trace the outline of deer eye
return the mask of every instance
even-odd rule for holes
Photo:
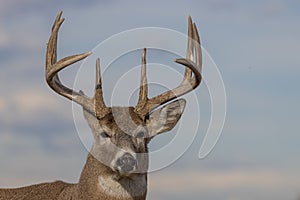
[[[146,134],[142,131],[141,131],[137,133],[135,137],[138,138],[143,138],[145,135]]]
[[[111,136],[106,132],[101,132],[100,135],[102,138],[110,138]]]

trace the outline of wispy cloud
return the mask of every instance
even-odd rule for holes
[[[217,171],[211,170],[207,171],[202,169],[197,170],[193,169],[178,171],[170,171],[166,170],[163,172],[154,173],[150,175],[150,195],[160,194],[164,194],[170,198],[178,196],[185,196],[189,197],[191,194],[196,197],[201,198],[207,196],[207,193],[211,193],[221,191],[228,191],[228,194],[224,195],[222,199],[229,199],[233,196],[238,199],[246,200],[250,199],[246,191],[261,191],[261,193],[256,195],[257,199],[262,199],[274,196],[268,192],[273,191],[282,191],[277,195],[279,196],[272,199],[280,199],[285,196],[287,200],[296,195],[296,193],[291,193],[287,190],[282,190],[282,188],[288,188],[295,191],[299,190],[300,180],[292,174],[272,169],[259,169],[237,170],[232,171],[228,170],[221,170]],[[240,193],[232,191],[245,191]],[[212,196],[207,199],[213,199]]]
[[[198,199],[199,195],[205,199],[267,199],[293,199],[300,183],[296,178],[294,170],[299,164],[298,154],[299,138],[298,133],[299,103],[298,78],[300,61],[298,56],[299,48],[299,2],[287,0],[241,1],[226,0],[173,2],[167,1],[86,1],[43,2],[39,0],[20,1],[14,0],[0,0],[0,7],[0,127],[0,186],[15,186],[56,179],[65,179],[76,182],[85,159],[86,152],[78,139],[72,117],[71,103],[50,91],[44,80],[44,62],[46,43],[50,33],[52,23],[58,10],[63,9],[66,19],[59,36],[59,57],[88,50],[111,35],[128,29],[146,26],[156,26],[174,29],[186,33],[186,17],[191,14],[198,24],[204,47],[209,50],[221,70],[228,91],[228,118],[223,135],[217,149],[205,163],[202,170],[187,170],[186,163],[175,165],[176,171],[164,171],[150,175],[150,196],[154,199]],[[62,72],[62,79],[66,85],[73,85],[77,67]],[[194,145],[182,160],[188,160],[190,166],[199,166],[199,161],[192,158],[199,149]],[[115,82],[115,74],[113,69],[108,75],[105,90],[109,90]],[[140,55],[128,60],[128,67],[140,62]],[[186,114],[188,126],[193,123],[193,111]],[[201,104],[201,109],[209,110],[209,99],[205,95],[205,104]],[[208,110],[201,116],[208,123],[210,115]],[[206,125],[201,122],[200,126],[204,130]],[[170,78],[168,73],[160,75]],[[248,169],[250,164],[255,169]],[[137,59],[136,63],[129,60]],[[108,52],[115,50],[111,48]]]
[[[4,97],[0,97],[0,109],[2,122],[9,122],[18,123],[18,119],[26,123],[34,121],[36,122],[40,121],[41,118],[53,115],[63,117],[68,120],[72,120],[72,116],[68,114],[63,114],[66,113],[61,111],[65,105],[59,103],[58,96],[54,95],[49,92],[37,90],[30,90],[20,91],[15,94],[8,94]],[[71,104],[69,104],[70,108],[71,110]]]

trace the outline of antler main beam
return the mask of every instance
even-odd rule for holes
[[[107,107],[105,105],[102,94],[102,88],[100,70],[100,62],[97,58],[96,67],[96,81],[95,94],[93,100],[87,96],[81,91],[77,92],[63,85],[59,79],[58,72],[67,67],[79,61],[84,59],[93,53],[92,52],[88,52],[77,55],[70,56],[60,59],[62,60],[57,61],[57,41],[59,29],[64,21],[64,18],[61,18],[62,14],[62,11],[60,11],[57,16],[55,20],[52,28],[52,32],[47,45],[46,60],[46,80],[49,86],[57,93],[81,105],[84,109],[98,117],[103,117],[107,111]]]
[[[161,105],[165,103],[181,96],[191,91],[197,87],[201,83],[202,75],[201,77],[202,65],[202,53],[201,48],[200,39],[196,25],[192,21],[191,17],[189,15],[188,22],[188,40],[187,53],[186,58],[175,59],[175,62],[180,64],[186,67],[184,76],[183,80],[179,86],[171,90],[165,92],[161,94],[150,99],[148,97],[147,81],[146,72],[146,49],[144,49],[142,57],[142,63],[141,82],[139,100],[135,110],[142,116],[146,116],[148,114],[153,110]],[[194,76],[191,76],[193,72]]]
[[[181,96],[193,90],[200,84],[202,77],[201,78],[202,64],[202,54],[200,40],[196,25],[192,21],[191,16],[188,19],[188,41],[186,58],[180,58],[175,60],[175,62],[185,66],[185,71],[183,80],[179,86],[171,90],[165,92],[159,95],[149,99],[148,96],[148,89],[146,73],[146,49],[143,50],[142,61],[141,80],[140,87],[139,100],[137,105],[135,111],[142,116],[146,116],[154,109],[165,103]],[[86,110],[99,118],[105,116],[110,110],[104,103],[101,78],[100,65],[100,60],[97,58],[96,65],[96,84],[94,97],[90,98],[81,91],[77,92],[63,85],[59,79],[58,72],[72,64],[84,59],[89,56],[91,52],[84,53],[77,55],[69,56],[57,61],[57,45],[58,31],[64,20],[61,16],[63,11],[60,11],[56,18],[52,28],[52,32],[47,46],[46,61],[46,80],[49,86],[57,93],[79,104]]]

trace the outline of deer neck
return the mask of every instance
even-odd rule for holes
[[[112,200],[145,200],[147,191],[147,173],[132,176],[134,177],[128,178],[124,178],[117,180],[115,179],[113,174],[109,167],[106,166],[89,154],[85,165],[80,178],[78,186],[79,192],[79,199],[86,199],[87,196],[91,200],[103,200],[107,199]]]

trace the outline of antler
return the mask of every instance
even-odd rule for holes
[[[104,117],[110,110],[110,108],[106,107],[103,97],[101,77],[100,66],[100,60],[97,58],[96,65],[96,83],[94,96],[92,99],[87,96],[81,91],[77,92],[63,85],[59,79],[58,72],[70,65],[84,59],[92,53],[90,52],[66,57],[58,61],[57,60],[57,38],[59,29],[64,20],[65,19],[61,19],[62,11],[60,11],[56,18],[52,28],[52,32],[47,46],[46,61],[46,80],[49,86],[57,93],[79,104],[87,111],[99,118]],[[150,99],[148,97],[148,92],[146,72],[146,49],[144,49],[142,57],[141,83],[140,90],[139,100],[135,110],[138,113],[142,116],[146,116],[150,112],[159,106],[191,91],[197,87],[200,83],[202,78],[201,76],[202,66],[202,54],[199,37],[196,25],[192,21],[191,16],[188,19],[188,45],[186,58],[177,59],[174,61],[186,67],[183,80],[179,86],[172,90],[167,91],[157,96]]]
[[[198,33],[196,25],[192,21],[191,17],[189,15],[188,22],[188,42],[186,58],[175,59],[175,63],[176,62],[183,65],[186,67],[184,76],[183,80],[179,86],[171,90],[165,92],[161,94],[150,99],[148,99],[148,93],[146,71],[146,49],[144,49],[142,57],[142,61],[141,80],[140,87],[139,100],[135,110],[138,113],[142,116],[146,116],[150,112],[156,108],[163,104],[187,93],[191,91],[197,87],[200,83],[202,78],[201,74],[202,68],[202,53],[199,34]],[[191,76],[193,72],[194,76]]]
[[[100,70],[100,62],[98,58],[96,65],[96,70],[97,74],[96,77],[96,81],[95,94],[93,100],[87,96],[81,91],[77,92],[63,85],[59,79],[58,72],[70,65],[71,65],[79,61],[84,59],[92,53],[92,52],[83,53],[78,55],[69,56],[57,61],[57,42],[58,32],[60,27],[64,20],[64,18],[61,19],[62,11],[60,11],[57,16],[53,25],[52,29],[52,33],[50,37],[47,45],[46,60],[46,80],[49,86],[57,93],[79,104],[86,110],[92,114],[96,115],[98,117],[102,117],[108,112],[104,102],[102,94],[102,90]]]

